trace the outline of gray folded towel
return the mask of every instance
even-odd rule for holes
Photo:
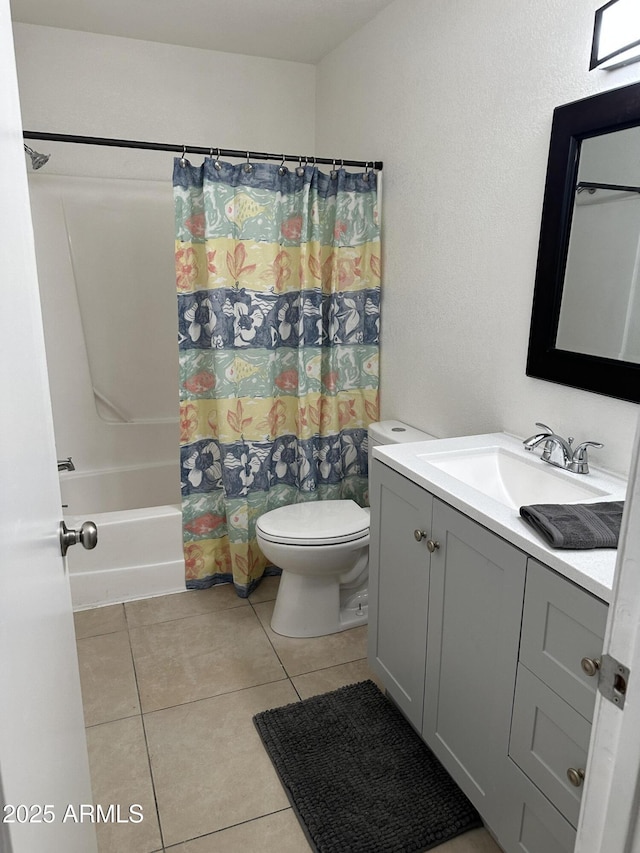
[[[524,506],[520,508],[520,516],[546,539],[553,548],[568,549],[617,548],[624,505],[623,500],[590,504],[543,504]]]

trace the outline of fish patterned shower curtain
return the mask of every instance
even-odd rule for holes
[[[367,506],[367,426],[378,418],[380,275],[380,235],[375,172],[352,173],[339,168],[326,175],[311,165],[290,170],[266,163],[235,165],[207,158],[201,167],[176,157],[174,174],[180,377],[180,454],[186,586],[197,589],[232,580],[240,597],[247,597],[264,573],[274,572],[256,544],[255,525],[260,514],[277,507],[301,501],[348,498]]]

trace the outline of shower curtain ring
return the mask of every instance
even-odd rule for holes
[[[280,166],[278,169],[278,175],[283,176],[288,173],[288,169],[285,165],[285,156],[283,153],[282,157],[282,161]]]
[[[336,163],[335,159],[333,159],[333,167],[330,173],[330,177],[333,181],[337,178]]]
[[[299,159],[299,164],[297,168],[296,169],[296,173],[298,177],[302,177],[304,174],[304,168],[302,165],[302,157],[300,154]]]
[[[220,161],[220,150],[218,146],[217,151],[217,155],[215,160],[213,164],[216,171],[220,171],[222,169],[222,165]]]
[[[368,182],[370,178],[369,169],[369,163],[367,160],[365,163],[365,170],[363,176],[363,180],[367,182]]]
[[[182,154],[180,160],[180,167],[185,168],[187,164],[186,157],[186,147],[184,144]]]
[[[247,152],[247,158],[246,162],[243,167],[243,171],[246,173],[251,173],[253,170],[253,165],[249,162],[249,158],[250,152]]]

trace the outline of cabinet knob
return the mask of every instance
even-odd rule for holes
[[[569,768],[567,771],[567,776],[569,781],[572,785],[576,787],[580,787],[584,781],[585,775],[585,771],[582,769]]]
[[[428,549],[431,554],[440,548],[440,543],[431,539],[428,539],[426,543]]]
[[[427,537],[427,533],[424,531],[417,529],[415,530],[414,531],[414,537],[418,543]]]
[[[599,658],[594,659],[586,657],[581,659],[581,667],[585,674],[591,677],[596,675],[600,667],[601,662]]]

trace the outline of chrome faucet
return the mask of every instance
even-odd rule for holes
[[[575,473],[585,474],[589,473],[587,448],[590,446],[600,448],[604,446],[601,442],[586,441],[573,448],[573,437],[565,439],[553,432],[551,428],[541,423],[535,423],[543,431],[524,440],[523,444],[526,450],[531,451],[540,444],[544,442],[544,448],[541,459],[550,464]]]
[[[57,460],[57,468],[59,472],[64,470],[71,471],[75,471],[75,466],[73,462],[71,457],[69,457],[65,460]]]

